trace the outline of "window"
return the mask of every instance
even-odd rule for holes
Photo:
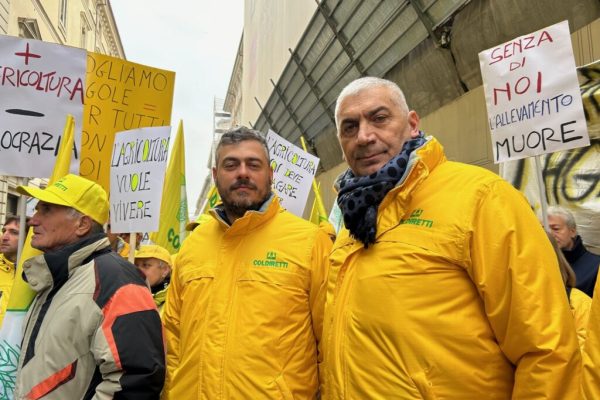
[[[19,18],[18,21],[19,33],[19,37],[23,38],[32,39],[42,40],[42,38],[38,26],[36,19],[26,18]]]
[[[60,0],[59,18],[59,22],[62,27],[66,29],[67,13],[67,0]]]
[[[7,193],[7,214],[17,215],[18,203],[18,196],[15,195],[10,193]]]
[[[85,12],[81,12],[81,26],[80,47],[87,50],[88,43],[88,39],[89,35],[88,34],[91,30],[91,28],[85,16]]]

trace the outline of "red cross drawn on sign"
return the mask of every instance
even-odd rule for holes
[[[28,65],[29,58],[41,58],[41,56],[37,54],[31,53],[30,54],[29,47],[29,43],[27,43],[26,46],[26,51],[24,52],[19,52],[15,53],[15,55],[20,56],[24,56],[25,58],[25,65]]]

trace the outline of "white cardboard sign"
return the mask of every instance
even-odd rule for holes
[[[479,57],[485,95],[495,163],[590,145],[579,87],[567,20],[559,23],[515,39],[479,53]]]
[[[306,204],[312,185],[313,180],[317,170],[319,159],[311,154],[304,151],[278,135],[274,131],[269,130],[266,138],[269,149],[271,164],[274,174],[273,190],[279,197],[282,206],[294,214],[302,218]]]
[[[0,35],[0,115],[0,174],[24,177],[49,177],[53,170],[56,156],[68,114],[74,115],[75,121],[74,149],[72,159],[71,172],[77,173],[79,169],[79,150],[81,146],[81,136],[86,66],[86,50],[33,40]]]
[[[116,133],[111,160],[110,181],[110,209],[111,231],[116,233],[133,232],[153,232],[158,230],[159,224],[161,200],[168,154],[171,126],[143,128]]]

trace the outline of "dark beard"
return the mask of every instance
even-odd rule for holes
[[[246,211],[258,211],[264,203],[268,200],[272,193],[268,192],[264,198],[254,203],[248,204],[244,202],[228,202],[224,199],[222,199],[224,209],[226,213],[235,217],[235,218],[239,218],[243,217]]]

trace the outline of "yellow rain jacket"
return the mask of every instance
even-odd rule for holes
[[[0,326],[1,326],[7,307],[10,295],[15,277],[15,268],[14,264],[4,256],[5,255],[0,253]]]
[[[592,301],[592,300],[586,293],[572,287],[569,298],[571,310],[575,321],[575,326],[580,347],[582,350],[587,336],[587,329]]]
[[[600,399],[600,302],[597,297],[593,297],[592,301],[587,330],[587,335],[583,350],[583,377],[582,382],[583,394],[583,398],[587,400],[595,400]],[[600,293],[600,279],[597,278],[594,291],[596,293]]]
[[[461,399],[578,399],[581,361],[573,320],[553,250],[541,226],[522,195],[497,175],[477,167],[446,161],[441,144],[429,137],[428,142],[412,154],[407,171],[399,185],[388,193],[379,206],[376,243],[366,249],[344,229],[339,234],[331,254],[323,337],[324,365],[324,399]]]
[[[230,226],[213,210],[211,220],[198,226],[184,242],[177,258],[177,266],[172,275],[163,317],[166,332],[168,369],[163,398],[174,400],[211,399],[315,399],[319,385],[317,346],[321,336],[326,284],[327,257],[332,245],[331,240],[316,226],[281,209],[274,195],[259,211],[249,211]]]

